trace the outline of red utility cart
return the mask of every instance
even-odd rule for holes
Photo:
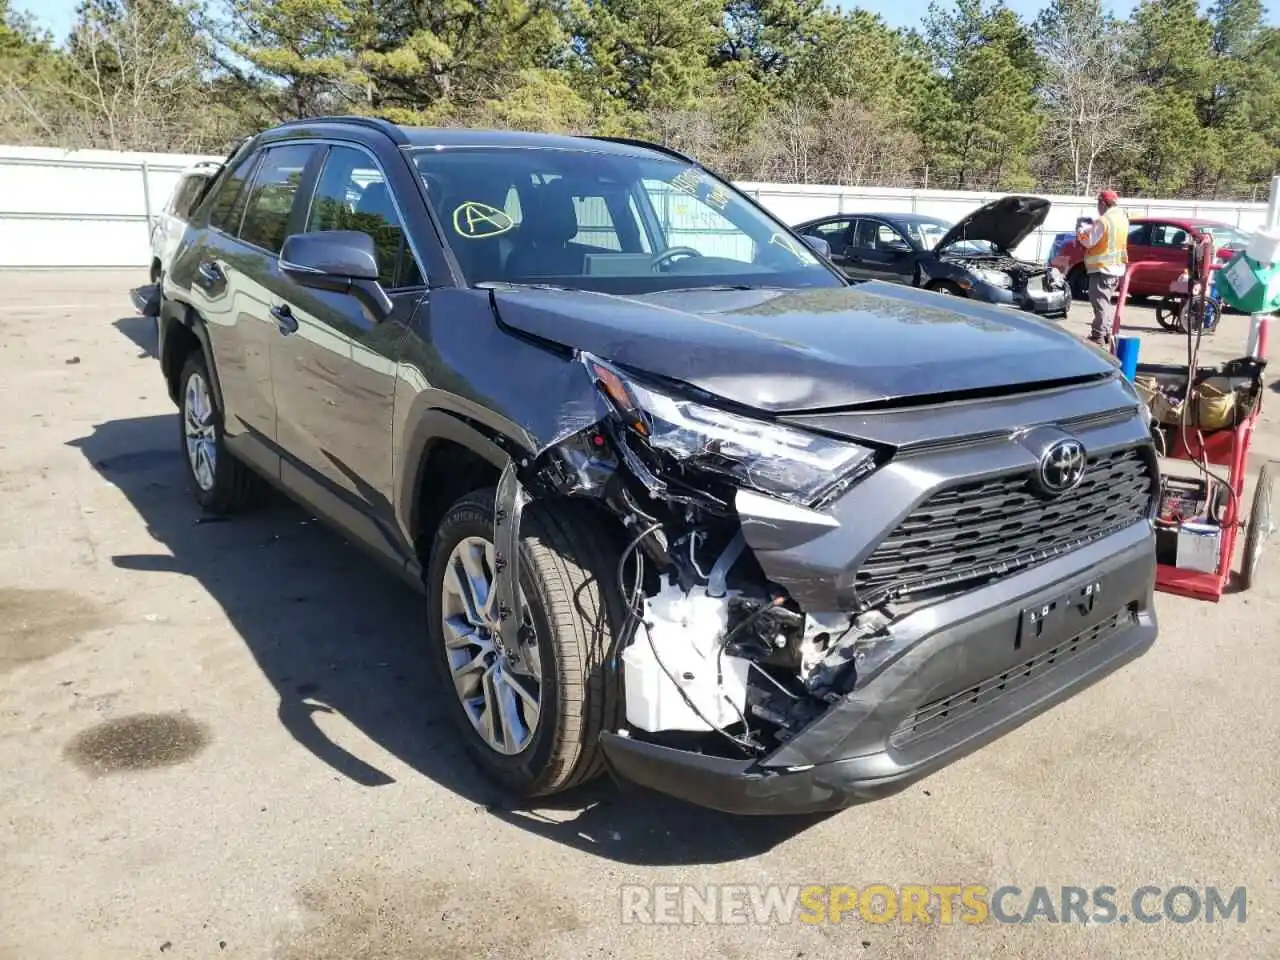
[[[1253,431],[1262,406],[1264,359],[1244,357],[1218,368],[1196,366],[1195,382],[1224,381],[1243,392],[1246,412],[1233,418],[1234,422],[1222,428],[1205,431],[1192,424],[1166,425],[1157,428],[1165,446],[1160,452],[1163,458],[1198,463],[1204,474],[1204,509],[1210,524],[1221,531],[1216,569],[1209,571],[1187,569],[1168,562],[1159,562],[1157,569],[1157,590],[1217,602],[1228,584],[1238,529],[1246,529],[1240,585],[1247,590],[1255,580],[1262,549],[1274,526],[1271,503],[1275,463],[1264,464],[1257,481],[1247,522],[1242,509],[1247,462]],[[1169,383],[1187,384],[1191,378],[1189,366],[1138,364],[1138,375]],[[1148,261],[1130,263],[1118,291],[1112,342],[1118,334],[1130,277],[1136,272],[1157,267],[1167,269],[1167,264]],[[1269,317],[1260,321],[1255,354],[1256,358],[1266,357]],[[1214,466],[1227,468],[1225,479],[1211,470]],[[1182,528],[1178,518],[1173,517],[1174,535]],[[1162,507],[1166,503],[1167,485],[1162,491]],[[1173,478],[1166,478],[1165,484],[1180,482]],[[1158,541],[1162,528],[1158,523]]]

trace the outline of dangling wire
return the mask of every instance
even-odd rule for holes
[[[643,609],[639,604],[643,588],[644,556],[636,549],[644,540],[663,525],[656,521],[634,538],[624,549],[619,558],[616,571],[619,591],[627,605],[628,615],[623,627],[622,640],[626,639],[635,625],[642,625]],[[755,744],[737,737],[710,721],[695,704],[660,658],[651,635],[646,626],[645,633],[655,662],[688,707],[703,723],[739,748],[751,753],[759,752]],[[636,557],[636,573],[632,591],[628,591],[625,584],[625,569],[627,557],[633,553]],[[724,698],[738,715],[749,735],[750,729],[744,714],[731,700]]]

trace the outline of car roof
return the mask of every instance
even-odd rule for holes
[[[515,131],[480,129],[402,128],[411,147],[448,148],[502,148],[555,149],[598,152],[612,155],[636,157],[665,157],[673,153],[657,145],[650,145],[635,141]]]
[[[930,223],[947,222],[942,218],[924,214],[909,213],[860,212],[846,212],[813,218],[805,222],[806,224],[824,221],[850,220],[863,218],[878,219],[903,223]]]
[[[273,140],[305,133],[309,128],[331,131],[336,128],[348,133],[360,131],[385,135],[399,147],[448,149],[473,148],[557,149],[599,153],[617,156],[676,159],[691,164],[697,161],[662,145],[628,138],[594,137],[492,129],[413,127],[397,125],[381,118],[350,116],[326,116],[289,121],[264,131],[263,136]]]
[[[1174,216],[1150,216],[1130,218],[1130,222],[1135,224],[1156,223],[1166,223],[1181,226],[1214,226],[1238,229],[1235,225],[1227,222],[1205,218]]]

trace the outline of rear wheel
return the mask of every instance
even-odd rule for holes
[[[196,499],[205,510],[217,514],[231,514],[247,508],[259,497],[265,486],[261,479],[226,450],[223,429],[223,415],[216,402],[203,352],[195,350],[186,360],[181,372],[179,384],[180,412],[180,438],[189,476],[194,484]]]
[[[617,554],[611,537],[587,505],[560,501],[534,502],[523,511],[520,566],[520,640],[515,650],[504,647],[495,597],[494,491],[490,488],[462,496],[447,512],[434,539],[426,572],[429,636],[438,664],[444,702],[470,755],[489,778],[519,799],[557,793],[593,779],[605,769],[598,741],[601,731],[616,728],[620,709],[618,685],[609,667],[617,627],[622,621],[622,603],[614,583]]]
[[[1268,540],[1275,529],[1275,521],[1272,504],[1272,493],[1275,477],[1274,462],[1269,462],[1261,468],[1257,482],[1248,521],[1246,538],[1243,550],[1242,583],[1244,589],[1250,589],[1257,579],[1262,553]]]

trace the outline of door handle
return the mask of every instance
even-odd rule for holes
[[[298,327],[298,320],[293,316],[289,306],[286,304],[270,307],[270,313],[276,321],[279,332],[283,335],[288,335],[297,331]]]

